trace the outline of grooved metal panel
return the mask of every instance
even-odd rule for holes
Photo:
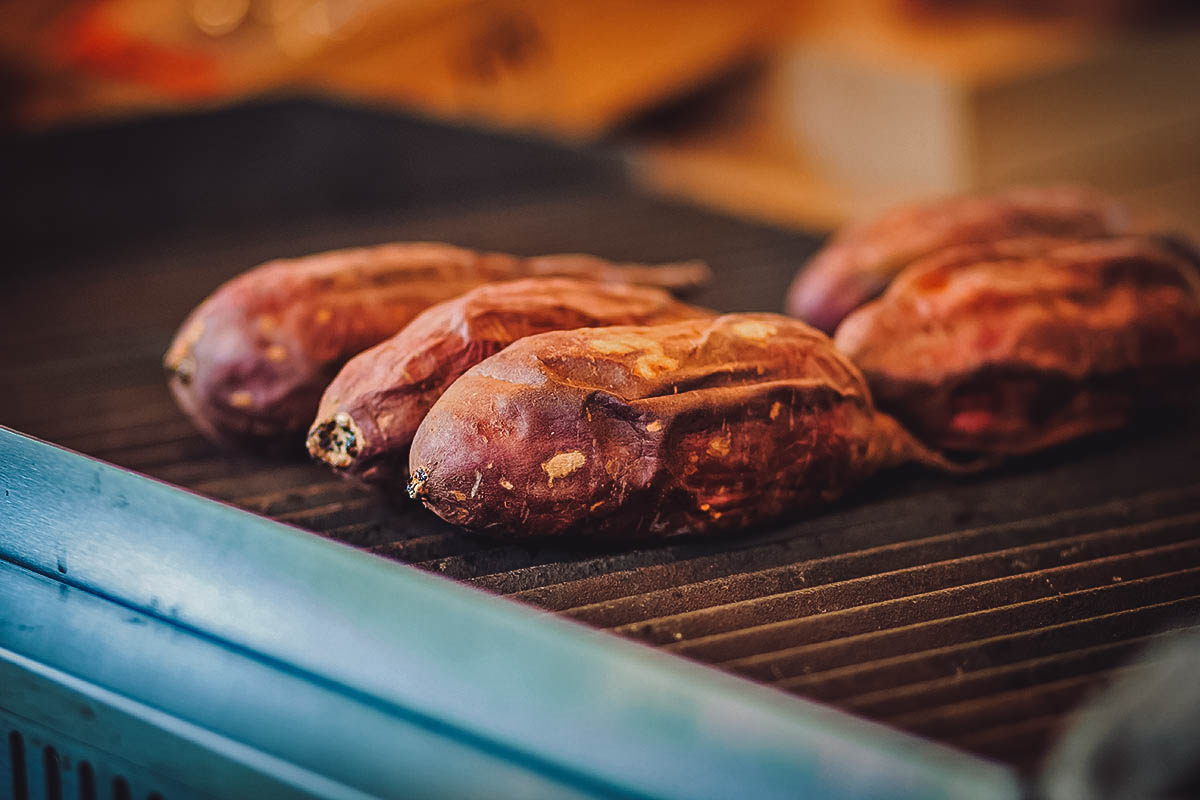
[[[165,235],[73,255],[28,255],[8,280],[0,326],[0,423],[304,528],[777,687],[1028,769],[1033,768],[1072,707],[1127,669],[1130,657],[1168,631],[1200,626],[1200,418],[1158,419],[1129,432],[1097,437],[973,478],[949,478],[911,467],[881,475],[821,515],[731,537],[616,549],[581,545],[492,543],[444,524],[422,509],[355,487],[301,458],[275,460],[219,450],[199,436],[173,406],[158,361],[183,315],[219,282],[266,258],[394,239],[430,239],[518,252],[592,251],[608,257],[648,261],[700,257],[710,260],[718,280],[694,300],[725,310],[777,310],[793,270],[816,245],[812,238],[642,197],[623,187],[601,183],[461,201],[431,209],[331,217],[316,225],[275,222],[214,235]]]

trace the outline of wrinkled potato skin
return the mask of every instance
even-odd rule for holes
[[[953,248],[909,267],[880,298],[848,316],[837,332],[835,343],[862,368],[880,408],[895,416],[928,445],[945,450],[1001,454],[1027,453],[1092,432],[1122,427],[1139,408],[1169,405],[1187,396],[1200,380],[1200,279],[1184,252],[1149,237],[1125,237],[1081,242],[1029,239]]]
[[[821,333],[798,321],[773,314],[734,314],[658,326],[598,328],[547,333],[524,338],[469,370],[444,393],[419,427],[410,454],[410,493],[448,521],[501,538],[564,536],[634,540],[733,530],[826,504],[880,467],[909,457],[902,434],[889,419],[877,417],[861,374]]]
[[[308,439],[309,452],[351,477],[376,484],[407,481],[408,450],[420,422],[445,389],[466,370],[519,339],[543,332],[586,327],[638,324],[656,324],[714,315],[711,311],[682,303],[661,289],[566,278],[533,278],[488,284],[427,309],[396,335],[350,360],[325,391]]]
[[[1094,191],[1068,186],[1019,188],[992,195],[962,196],[896,208],[871,222],[846,229],[809,260],[796,276],[788,292],[787,313],[830,333],[849,312],[878,295],[905,266],[947,247],[1034,236],[1089,238],[1124,233],[1128,227],[1127,213],[1120,202]]]
[[[210,438],[242,444],[274,444],[305,431],[318,406],[321,393],[347,359],[397,332],[427,307],[489,282],[531,275],[576,275],[607,280],[628,280],[684,289],[704,281],[709,273],[702,263],[690,262],[659,267],[614,264],[586,255],[562,255],[525,258],[496,253],[483,253],[436,243],[396,243],[268,262],[226,282],[188,316],[164,358],[172,392],[183,409]]]

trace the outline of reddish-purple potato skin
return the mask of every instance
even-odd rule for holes
[[[410,454],[410,493],[446,520],[499,538],[580,537],[630,541],[736,530],[825,505],[884,465],[917,457],[907,436],[888,418],[876,414],[862,375],[821,333],[796,320],[773,314],[733,314],[658,326],[598,328],[547,333],[524,338],[466,372],[436,402],[417,431]]]
[[[437,243],[395,243],[268,262],[226,282],[188,316],[164,358],[171,389],[179,404],[202,431],[215,440],[247,445],[298,444],[316,412],[322,391],[349,358],[391,336],[428,307],[489,282],[535,275],[568,275],[596,279],[638,282],[683,289],[705,282],[709,270],[700,262],[655,266],[615,264],[587,255],[561,255],[524,258],[496,253],[483,253]]]
[[[1120,428],[1140,409],[1185,403],[1200,382],[1200,283],[1195,266],[1178,250],[1150,237],[1123,237],[1089,241],[1026,239],[948,249],[909,267],[880,298],[850,315],[839,328],[834,342],[862,368],[880,408],[895,416],[929,446],[942,450],[1001,455],[1028,453],[1093,432]]]
[[[662,289],[565,278],[530,278],[485,285],[427,309],[396,335],[352,358],[326,389],[308,439],[308,452],[348,476],[370,483],[386,484],[407,481],[408,448],[423,417],[448,386],[468,369],[522,337],[550,331],[599,326],[664,323],[705,316],[713,316],[713,312],[678,301]]]
[[[830,333],[849,312],[878,295],[907,265],[947,247],[1024,237],[1043,236],[1086,239],[1123,233],[1129,228],[1126,210],[1118,201],[1094,191],[1076,187],[1017,188],[991,195],[960,196],[897,208],[868,223],[845,229],[808,261],[795,278],[788,292],[787,313]]]

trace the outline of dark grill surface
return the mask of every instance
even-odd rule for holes
[[[388,502],[300,459],[274,460],[221,452],[198,436],[175,408],[162,379],[158,360],[186,312],[222,280],[266,258],[391,239],[429,239],[527,253],[579,250],[644,261],[704,256],[718,272],[716,284],[694,299],[722,309],[777,310],[792,271],[816,240],[639,196],[609,179],[590,178],[518,193],[502,187],[476,198],[456,198],[430,206],[323,216],[320,221],[247,223],[219,234],[163,233],[52,255],[30,249],[7,281],[0,327],[0,423],[378,553],[916,733],[1031,769],[1080,699],[1129,669],[1128,659],[1167,631],[1200,625],[1200,418],[1157,420],[1136,431],[1097,437],[974,479],[950,479],[909,468],[881,476],[821,516],[724,540],[697,540],[620,550],[492,543],[454,529],[419,508]]]

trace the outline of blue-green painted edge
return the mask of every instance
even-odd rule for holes
[[[1018,782],[1010,770],[568,622],[87,458],[0,428],[0,557],[54,579],[119,603],[393,716],[398,719],[584,791],[650,797],[735,797],[1018,798]],[[201,717],[188,722],[219,731],[219,720]]]

